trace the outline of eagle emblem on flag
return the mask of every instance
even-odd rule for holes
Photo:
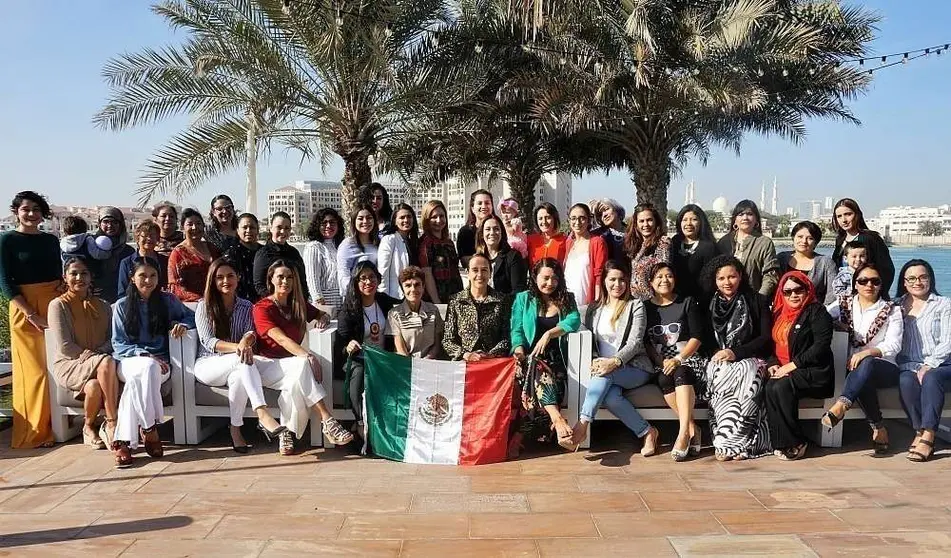
[[[448,400],[444,395],[437,393],[426,398],[420,405],[418,409],[419,414],[424,421],[429,424],[435,426],[440,426],[449,421],[452,416],[452,409]]]

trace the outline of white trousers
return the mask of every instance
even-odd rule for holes
[[[139,428],[148,429],[163,421],[164,415],[161,391],[161,384],[168,380],[171,375],[167,372],[163,374],[161,366],[158,361],[150,357],[139,356],[120,359],[117,370],[118,379],[125,384],[118,403],[118,412],[115,436],[115,440],[128,442],[132,450],[139,446]]]
[[[242,424],[244,411],[249,399],[253,409],[266,404],[262,387],[279,390],[280,422],[299,438],[306,428],[309,420],[311,408],[326,397],[326,391],[315,380],[310,366],[306,358],[296,356],[276,359],[254,355],[254,365],[242,365],[236,355],[217,355],[203,358],[196,362],[195,373],[196,379],[207,385],[229,386],[229,403],[232,424],[238,426]]]
[[[250,401],[253,410],[266,405],[263,389],[263,384],[271,388],[275,378],[268,378],[269,381],[262,382],[262,376],[256,364],[242,364],[237,354],[217,354],[204,357],[196,361],[194,373],[197,380],[208,386],[228,386],[228,394],[231,425],[236,426],[242,426],[245,409]]]

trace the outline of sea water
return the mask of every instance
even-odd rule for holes
[[[931,247],[912,248],[908,247],[891,247],[890,254],[895,266],[896,274],[896,279],[893,285],[891,294],[894,294],[899,279],[898,274],[905,263],[912,259],[923,259],[929,262],[933,268],[936,276],[937,290],[943,294],[947,295],[951,294],[951,248]]]

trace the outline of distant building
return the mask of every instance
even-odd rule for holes
[[[922,207],[900,206],[888,207],[880,211],[877,218],[873,219],[875,230],[888,237],[903,235],[917,235],[922,222],[932,221],[941,223],[945,234],[951,234],[951,205],[942,205],[935,207]]]
[[[720,196],[713,200],[711,207],[713,211],[729,216],[732,210],[732,209],[727,198],[723,196]]]
[[[340,182],[332,181],[321,181],[299,180],[290,185],[279,188],[268,193],[267,200],[267,210],[269,215],[279,211],[283,211],[289,214],[291,218],[293,229],[296,233],[299,226],[306,227],[315,213],[320,209],[330,207],[342,213],[342,188]],[[394,184],[381,184],[386,188],[390,198],[391,205],[403,202],[406,197],[406,186]]]
[[[822,205],[820,201],[816,200],[807,200],[799,203],[798,211],[797,215],[800,220],[808,220],[815,221],[819,220],[822,213]]]

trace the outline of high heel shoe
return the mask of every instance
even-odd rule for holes
[[[286,426],[282,425],[272,431],[267,429],[264,425],[259,422],[257,425],[257,429],[260,430],[269,444],[274,438],[276,438],[282,433],[287,430]]]
[[[232,441],[232,450],[239,454],[247,454],[252,446],[248,445],[238,446]]]
[[[693,457],[697,456],[701,453],[702,441],[701,432],[697,426],[695,430],[695,435],[691,438],[688,449],[688,454]]]

